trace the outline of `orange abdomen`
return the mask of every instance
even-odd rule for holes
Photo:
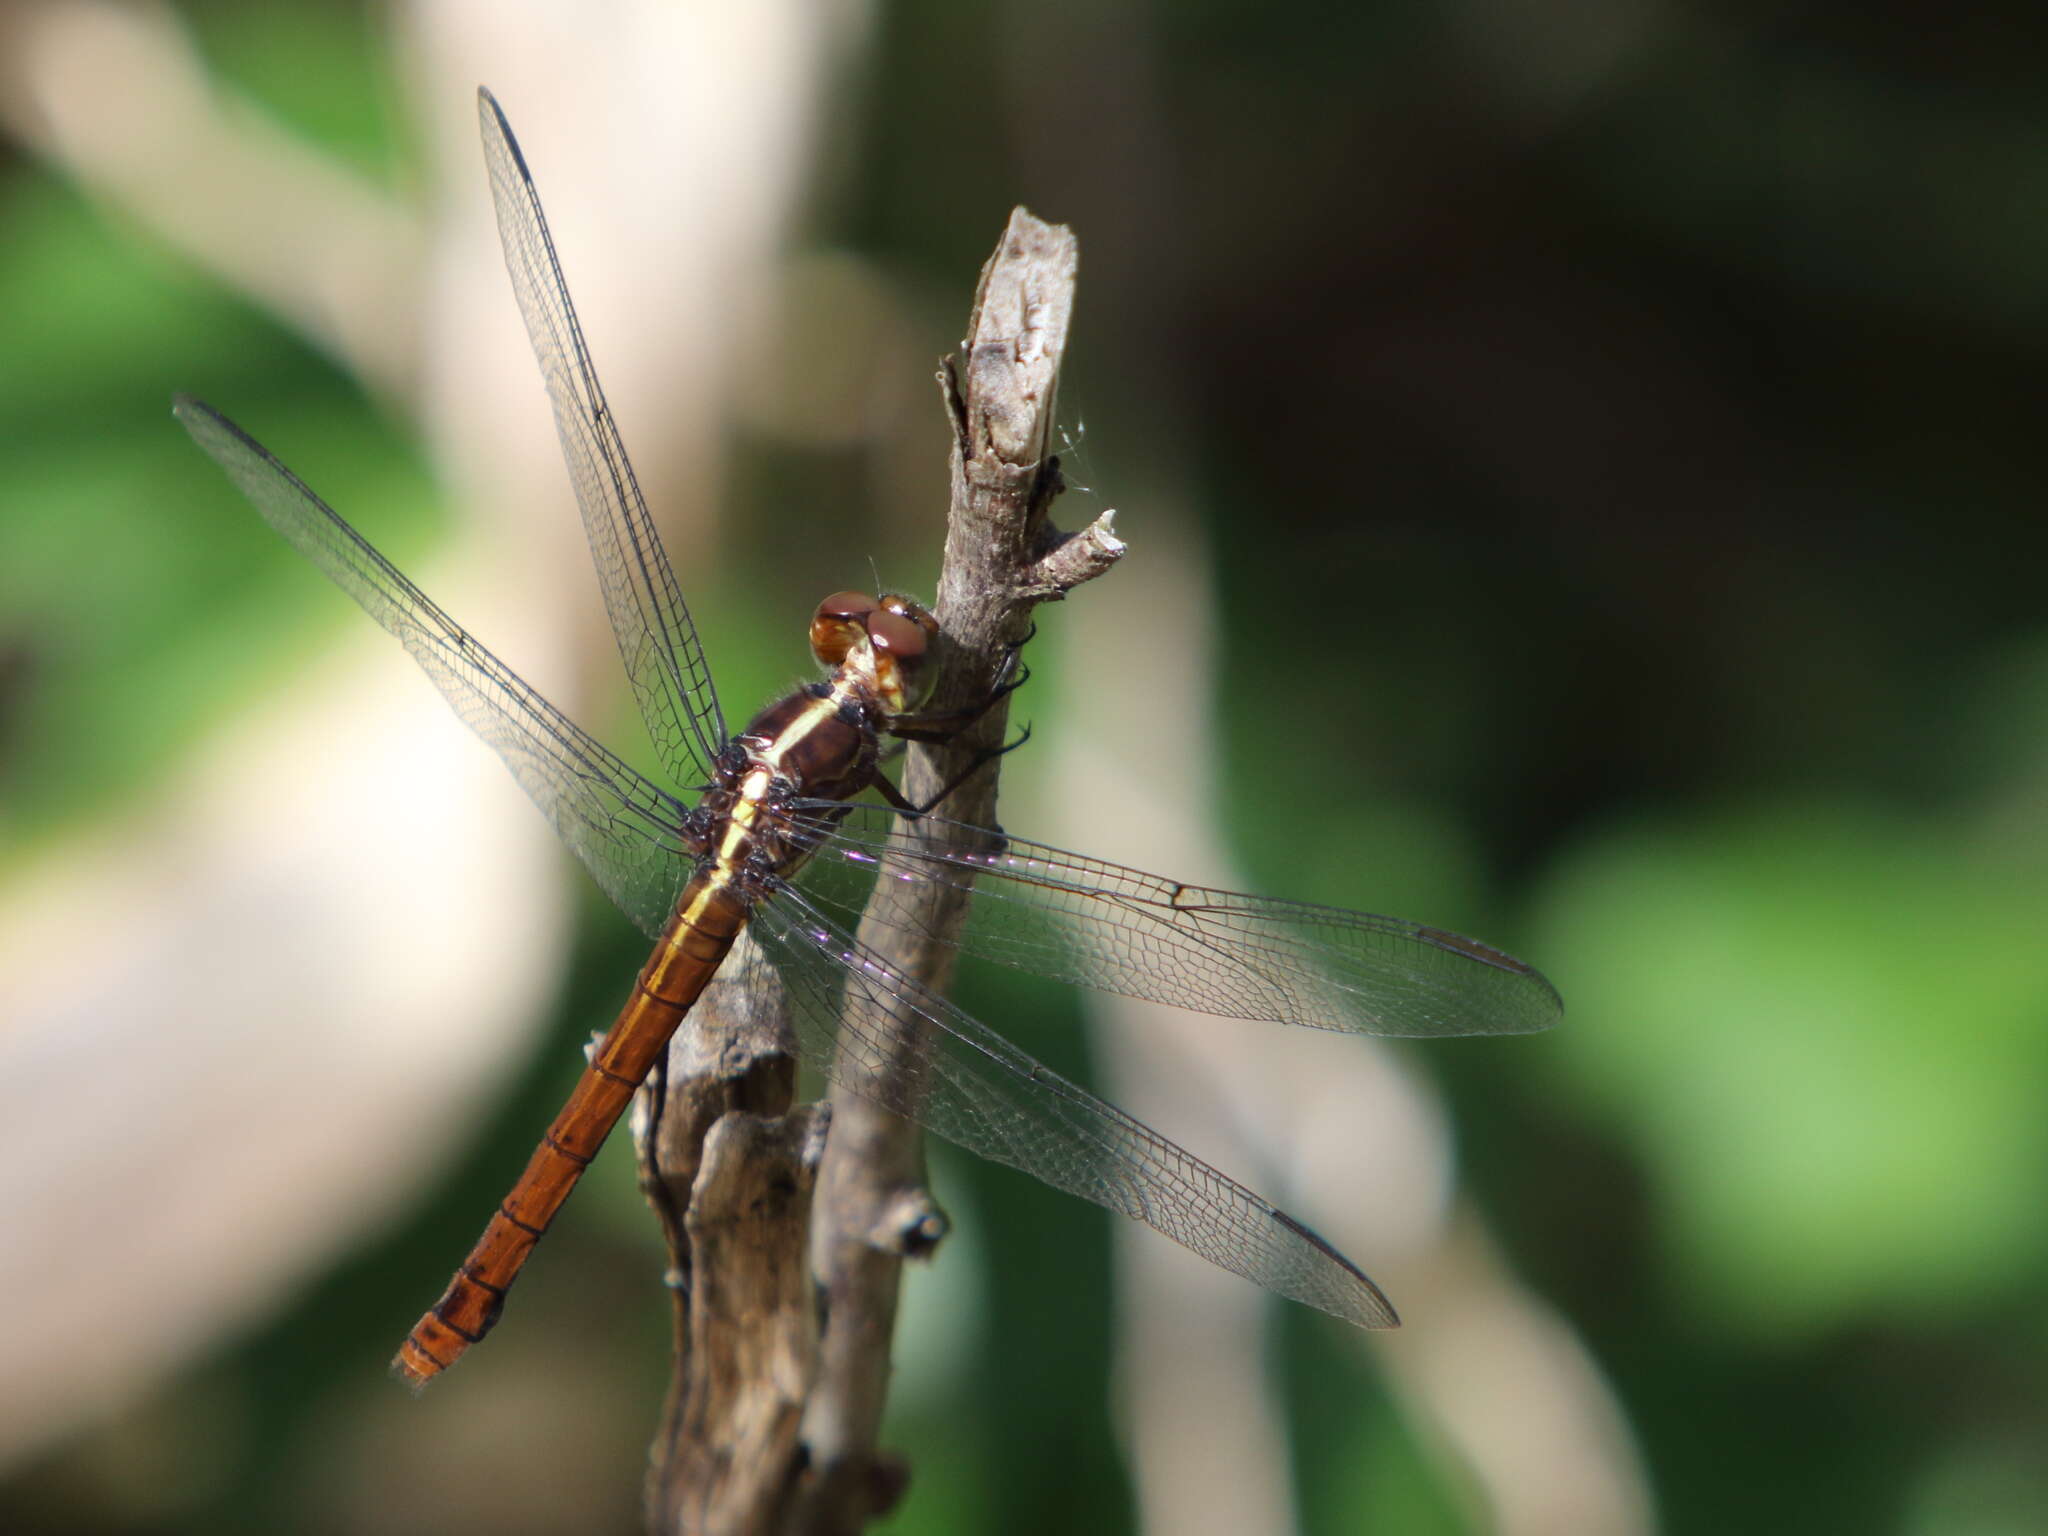
[[[393,1361],[394,1369],[417,1390],[450,1365],[494,1325],[510,1285],[733,943],[747,919],[747,908],[711,875],[692,881],[620,1015],[598,1045],[572,1093],[439,1301],[416,1323]]]

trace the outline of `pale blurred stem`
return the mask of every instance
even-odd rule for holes
[[[0,125],[57,170],[307,338],[379,395],[410,404],[418,369],[419,306],[425,238],[420,218],[367,181],[291,135],[253,104],[212,80],[175,16],[160,7],[17,0],[0,6]]]
[[[1076,536],[1061,535],[1045,515],[1061,484],[1047,452],[1055,421],[1055,392],[1073,304],[1078,247],[1072,233],[1017,209],[981,276],[962,349],[939,373],[953,434],[948,532],[935,610],[945,639],[940,682],[928,708],[941,714],[979,705],[1031,630],[1031,609],[1107,569],[1123,551],[1104,519]],[[918,1128],[843,1086],[836,1090],[813,1230],[813,1263],[824,1295],[820,1369],[802,1425],[809,1456],[787,1529],[807,1532],[855,1532],[901,1497],[905,1473],[877,1453],[902,1260],[928,1251],[945,1228],[926,1183]],[[946,987],[966,897],[956,890],[881,882],[859,937],[899,971],[938,991]],[[1002,699],[951,742],[911,747],[901,787],[920,804],[1004,741],[1009,711]],[[994,822],[998,762],[989,760],[944,801],[943,816],[975,825]],[[907,1038],[900,1056],[877,1067],[845,1057],[839,1069],[843,1080],[874,1069],[906,1082],[919,1076],[925,1045]],[[944,843],[943,829],[899,821],[897,837]],[[887,921],[877,919],[884,902],[897,908]]]

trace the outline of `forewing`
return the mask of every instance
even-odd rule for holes
[[[196,399],[180,397],[174,414],[270,524],[401,642],[470,728],[499,754],[520,784],[610,897],[649,935],[658,934],[689,871],[681,828],[683,807],[577,727],[449,617],[266,449],[224,416]]]
[[[802,1049],[811,1062],[839,1082],[965,1149],[1146,1224],[1217,1265],[1283,1295],[1366,1327],[1395,1326],[1394,1310],[1371,1280],[1305,1226],[1145,1125],[1063,1078],[853,940],[846,929],[787,888],[756,912],[753,929],[788,988]],[[900,1040],[906,1031],[923,1032],[927,1044],[913,1071],[882,1070],[904,1058]]]
[[[624,448],[579,325],[532,177],[503,112],[488,91],[479,89],[480,126],[505,259],[553,409],[559,436],[620,653],[657,753],[678,785],[707,785],[726,734],[706,657]]]
[[[980,828],[925,818],[927,840],[916,848],[890,845],[895,813],[884,806],[857,805],[831,830],[801,882],[813,899],[844,922],[860,912],[876,876],[974,888],[958,949],[1019,969],[1116,994],[1212,1014],[1379,1035],[1420,1036],[1523,1033],[1547,1028],[1562,1015],[1559,995],[1539,971],[1477,940],[1405,920],[1186,884]],[[832,819],[823,806],[799,813],[823,823]],[[935,841],[964,844],[964,851],[933,848]]]

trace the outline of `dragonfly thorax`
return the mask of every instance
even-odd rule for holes
[[[857,794],[872,781],[881,725],[880,710],[857,680],[840,675],[830,683],[804,687],[762,710],[733,742],[728,760],[719,765],[719,780],[735,794],[743,793],[744,782],[765,772],[768,788],[776,798],[845,799]]]
[[[810,631],[813,653],[833,671],[830,679],[801,688],[763,709],[728,745],[714,766],[713,781],[689,816],[688,841],[708,876],[734,883],[739,898],[749,906],[763,894],[762,880],[788,877],[809,858],[821,829],[817,817],[790,819],[785,811],[792,802],[848,801],[878,781],[879,740],[929,691],[928,648],[938,629],[929,612],[909,597],[841,592],[826,599],[815,612]]]

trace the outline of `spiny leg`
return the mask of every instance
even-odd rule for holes
[[[1002,746],[984,749],[976,753],[966,766],[949,780],[928,800],[921,804],[908,800],[893,783],[878,772],[874,777],[873,786],[887,804],[904,817],[915,820],[931,812],[982,768],[1022,746],[1031,738],[1032,730],[1028,724],[1021,728],[1016,739]]]
[[[978,702],[958,710],[936,713],[905,714],[897,717],[888,727],[889,733],[901,741],[936,745],[949,741],[976,722],[1000,701],[1009,697],[1029,679],[1030,671],[1022,662],[1022,650],[1035,636],[1038,627],[1033,623],[1024,637],[1006,647],[1005,657],[989,690]]]

